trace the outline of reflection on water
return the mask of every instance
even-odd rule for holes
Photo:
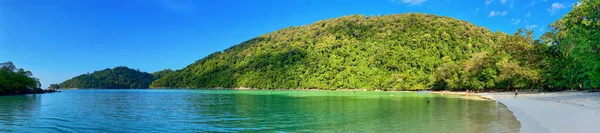
[[[236,131],[281,131],[286,132],[297,131],[356,132],[500,132],[519,132],[520,124],[506,107],[493,101],[466,99],[455,96],[440,96],[436,94],[420,95],[416,93],[362,92],[320,91],[243,91],[221,90],[75,90],[52,94],[0,97],[0,132],[163,132],[188,132],[215,131],[219,132]]]
[[[25,96],[8,96],[0,97],[0,125],[19,127],[24,128],[22,127],[29,126],[28,123],[21,123],[32,118],[32,117],[36,117],[40,114],[35,110],[39,110],[40,106],[40,101],[38,95],[29,95]],[[12,129],[10,128],[0,128],[0,132],[12,132],[19,131],[19,128]]]

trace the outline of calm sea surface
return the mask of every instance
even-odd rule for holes
[[[18,96],[0,96],[0,132],[116,132],[120,133],[135,132],[233,132],[241,131],[249,132],[422,132],[441,133],[454,132],[458,133],[475,132],[519,132],[520,124],[512,114],[504,105],[492,101],[480,100],[458,95],[420,94],[413,92],[362,92],[340,91],[282,91],[216,90],[69,90],[59,93]]]

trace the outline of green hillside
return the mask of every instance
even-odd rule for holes
[[[499,32],[491,32],[486,28],[477,26],[468,22],[447,17],[422,14],[401,14],[372,17],[368,17],[356,15],[321,21],[305,26],[287,28],[254,38],[220,52],[214,53],[180,70],[174,72],[152,82],[151,88],[213,88],[220,87],[224,88],[301,89],[360,89],[405,90],[438,89],[454,90],[463,89],[531,88],[540,84],[539,78],[540,70],[534,67],[541,57],[537,56],[531,31],[520,31],[512,35]]]
[[[100,71],[96,71],[90,74],[84,74],[73,78],[63,82],[59,84],[57,88],[66,89],[76,88],[81,89],[93,89],[97,88],[106,89],[139,89],[148,88],[149,85],[154,79],[153,75],[148,73],[135,70],[126,67],[121,66],[111,69],[105,69]],[[55,85],[50,87],[56,87]]]
[[[173,70],[169,69],[165,69],[160,71],[159,71],[152,73],[152,74],[154,78],[154,79],[158,79],[163,77],[174,72]]]

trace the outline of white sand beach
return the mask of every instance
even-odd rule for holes
[[[554,93],[538,93],[522,94],[520,93],[518,98],[514,98],[514,93],[485,93],[479,94],[480,96],[493,99],[507,106],[521,123],[521,132],[526,133],[596,133],[600,132],[600,93],[570,92],[556,92]]]

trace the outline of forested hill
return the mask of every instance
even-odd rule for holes
[[[105,69],[100,71],[96,71],[90,74],[84,74],[73,78],[63,82],[58,85],[57,88],[66,89],[76,88],[81,89],[89,89],[93,88],[106,89],[141,89],[148,88],[150,83],[155,79],[152,74],[147,73],[121,66],[110,69]]]
[[[166,69],[159,71],[152,73],[152,74],[155,80],[156,79],[162,78],[162,77],[174,72],[173,70],[169,69]]]
[[[9,61],[9,62],[0,63],[0,96],[5,95],[14,95],[25,94],[40,93],[44,93],[44,91],[40,89],[40,85],[39,79],[33,77],[32,71],[28,71],[21,68],[17,68],[13,63]]]
[[[401,14],[373,17],[355,15],[317,22],[306,26],[286,28],[248,40],[223,51],[214,53],[180,70],[174,72],[154,81],[149,87],[156,88],[166,87],[207,88],[247,88],[280,89],[294,88],[303,89],[370,89],[399,90],[442,89],[452,90],[463,89],[528,88],[539,85],[539,70],[534,67],[539,59],[537,55],[531,31],[520,31],[512,35],[499,32],[491,32],[486,28],[453,18],[422,14]]]

